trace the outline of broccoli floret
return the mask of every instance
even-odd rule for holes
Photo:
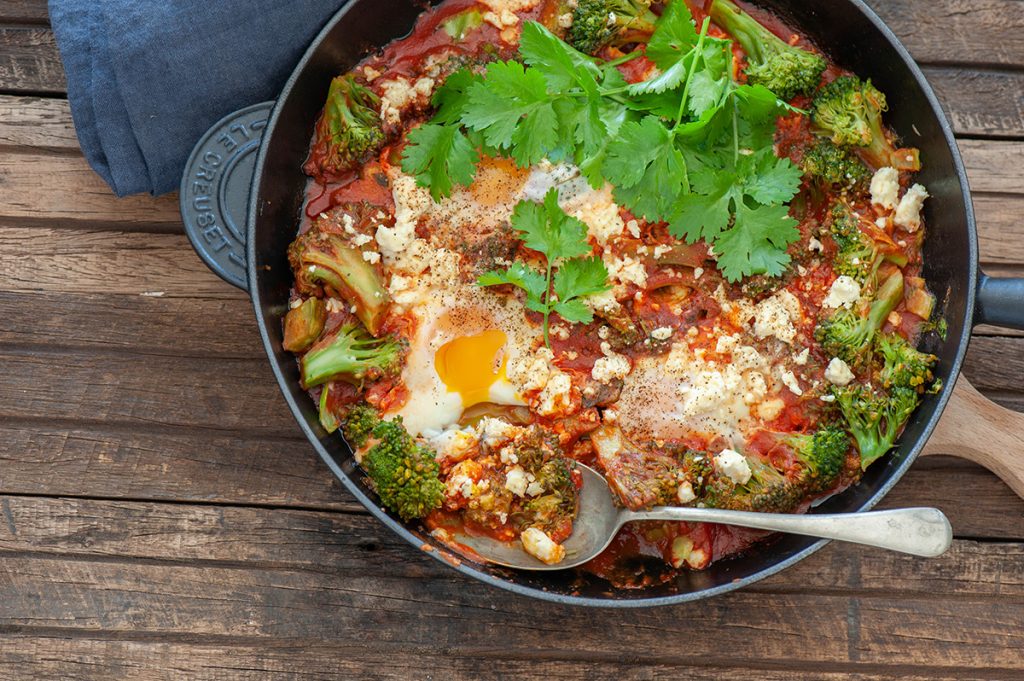
[[[918,171],[921,167],[918,149],[896,149],[890,141],[883,124],[883,113],[888,109],[885,95],[872,85],[871,81],[861,81],[857,76],[845,76],[837,79],[821,90],[812,105],[812,120],[818,131],[830,137],[834,144],[856,150],[866,162],[875,168],[892,167],[899,170]]]
[[[289,310],[285,317],[283,332],[283,349],[296,353],[305,351],[317,340],[323,331],[327,315],[324,301],[318,298],[308,298],[297,307]]]
[[[893,247],[884,252],[879,243],[861,229],[861,221],[847,203],[839,202],[832,208],[830,230],[838,248],[833,268],[837,274],[850,276],[856,280],[865,288],[873,286],[875,275],[883,261],[888,261],[903,267],[908,262],[906,256]]]
[[[592,54],[609,45],[622,45],[637,42],[646,42],[654,30],[658,18],[650,9],[653,0],[579,0],[572,12],[572,23],[568,31],[567,40],[575,49],[587,54]]]
[[[802,168],[806,174],[820,183],[829,187],[839,187],[851,189],[864,185],[870,179],[870,172],[858,158],[827,140],[822,140],[806,151],[802,163]]]
[[[343,237],[337,234],[310,230],[298,237],[289,247],[288,258],[294,273],[296,290],[301,294],[316,295],[324,288],[328,294],[342,298],[355,307],[355,313],[372,335],[377,335],[385,317],[390,303],[390,297],[377,272],[362,256],[362,252],[349,246]]]
[[[713,0],[710,9],[710,14],[713,20],[739,42],[747,55],[748,63],[746,74],[750,83],[763,85],[783,100],[788,101],[799,94],[810,94],[817,88],[828,65],[822,57],[787,43],[747,14],[730,0]]]
[[[832,392],[848,425],[849,431],[857,443],[860,454],[862,469],[866,470],[868,466],[888,452],[892,447],[900,430],[920,402],[920,397],[913,388],[896,387],[887,393],[875,390],[868,386],[852,385],[844,388],[833,387]]]
[[[364,162],[368,155],[379,150],[385,141],[379,114],[381,101],[379,97],[366,87],[357,82],[351,73],[332,79],[324,109],[316,125],[314,143],[305,167],[307,174],[323,178],[335,178],[356,168]]]
[[[850,440],[846,432],[838,427],[826,426],[811,434],[797,434],[786,436],[783,440],[791,449],[802,467],[802,481],[808,493],[819,494],[828,491],[834,486],[843,469],[847,454],[850,448]]]
[[[821,321],[815,331],[815,338],[819,341],[826,352],[851,364],[860,364],[870,350],[870,346],[876,332],[882,328],[888,316],[902,300],[903,294],[904,278],[898,270],[880,287],[866,315],[861,315],[854,309],[840,309],[829,317]]]
[[[768,463],[747,456],[747,461],[752,473],[750,480],[741,486],[724,474],[715,472],[705,486],[703,500],[704,504],[711,508],[745,511],[780,513],[791,511],[799,505],[804,497],[804,491],[798,480],[791,479]]]
[[[434,454],[430,449],[417,443],[404,427],[401,416],[392,421],[381,421],[374,428],[372,434],[376,442],[363,457],[362,464],[384,506],[396,513],[405,521],[422,518],[441,506],[444,486],[439,477],[440,470]]]
[[[932,368],[937,361],[937,357],[917,350],[899,334],[879,334],[876,341],[876,347],[882,356],[884,363],[881,373],[882,385],[887,388],[894,387],[908,388],[922,394],[934,379]]]
[[[346,440],[352,448],[357,449],[364,447],[369,438],[381,420],[377,410],[372,406],[366,403],[362,403],[352,408],[346,416],[342,426],[342,430]]]
[[[401,354],[401,345],[390,337],[374,338],[355,322],[340,327],[329,334],[302,357],[300,364],[303,385],[308,388],[321,385],[331,380],[341,380],[357,385],[368,379],[372,380],[397,371]]]

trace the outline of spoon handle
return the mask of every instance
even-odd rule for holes
[[[940,510],[933,508],[916,508],[836,515],[816,514],[796,515],[757,513],[710,509],[661,507],[648,512],[623,512],[623,522],[643,520],[665,520],[714,523],[843,541],[882,548],[919,556],[932,557],[943,554],[952,543],[952,529],[947,518]]]

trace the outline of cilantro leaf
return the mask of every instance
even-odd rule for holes
[[[686,163],[675,143],[672,134],[656,116],[648,116],[639,122],[629,122],[623,125],[616,140],[610,144],[603,171],[605,176],[615,187],[614,198],[635,213],[653,221],[661,220],[670,215],[679,195],[689,190]]]
[[[520,202],[513,211],[512,226],[518,230],[526,246],[543,254],[547,262],[544,274],[518,261],[506,270],[489,272],[478,278],[478,285],[484,287],[510,284],[526,291],[526,308],[544,314],[544,341],[549,345],[549,319],[552,311],[571,323],[593,321],[593,313],[580,299],[609,290],[608,273],[602,260],[598,256],[580,257],[592,252],[587,240],[586,226],[578,220],[566,214],[558,204],[558,190],[553,188],[546,195],[543,204],[526,201]]]
[[[468,96],[461,122],[471,129],[483,132],[486,143],[501,150],[511,150],[511,155],[522,168],[543,160],[546,151],[558,145],[558,120],[547,92],[545,79],[536,69],[528,69],[514,61],[492,63],[488,67],[483,80],[475,83],[468,89]]]
[[[439,201],[441,197],[450,195],[454,184],[469,186],[474,179],[479,158],[476,150],[458,126],[427,123],[410,132],[408,136],[409,142],[403,151],[402,170],[416,177],[417,185],[429,188],[434,201]]]
[[[512,227],[519,231],[526,247],[542,253],[552,265],[559,259],[576,257],[590,252],[590,247],[587,241],[587,227],[579,220],[566,214],[558,204],[558,190],[552,187],[546,195],[543,204],[526,201],[520,202],[514,209],[511,221]]]
[[[764,274],[771,276],[780,276],[790,262],[790,257],[786,252],[785,248],[799,237],[798,222],[789,216],[787,206],[762,206],[751,208],[741,204],[737,210],[735,226],[723,232],[715,243],[715,251],[718,255],[718,267],[727,279],[734,282],[751,275]]]
[[[698,35],[693,18],[685,2],[675,1],[669,3],[647,45],[645,55],[663,71],[669,69],[684,58],[697,43]]]
[[[540,23],[531,21],[523,25],[519,51],[525,62],[544,76],[550,89],[555,92],[562,92],[578,86],[589,96],[597,96],[597,81],[601,76],[601,71],[594,59],[580,52],[561,40]]]
[[[585,258],[574,258],[563,262],[559,267],[554,278],[554,291],[560,302],[566,302],[574,298],[581,298],[605,292],[611,288],[608,282],[609,273],[603,261],[597,255]]]
[[[781,204],[792,200],[799,190],[802,178],[802,171],[787,158],[777,158],[771,148],[765,148],[749,158],[749,167],[743,181],[744,193],[751,198],[764,205]]]

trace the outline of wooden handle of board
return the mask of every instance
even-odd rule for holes
[[[996,474],[1018,495],[1024,498],[1024,415],[999,406],[983,396],[964,377],[960,377],[942,418],[921,455],[946,454],[973,461]]]

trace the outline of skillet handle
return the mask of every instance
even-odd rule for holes
[[[975,324],[986,324],[1015,329],[1024,329],[1024,278],[995,278],[982,274],[979,280]]]
[[[248,205],[253,184],[255,164],[262,137],[274,103],[264,102],[237,111],[221,119],[208,130],[194,148],[184,170],[179,193],[180,209],[186,232],[196,252],[211,270],[227,282],[248,292],[246,245]]]
[[[1015,493],[1024,498],[1024,415],[997,405],[979,393],[964,376],[960,376],[942,417],[921,455],[947,454],[972,461],[988,469],[1000,477]]]

